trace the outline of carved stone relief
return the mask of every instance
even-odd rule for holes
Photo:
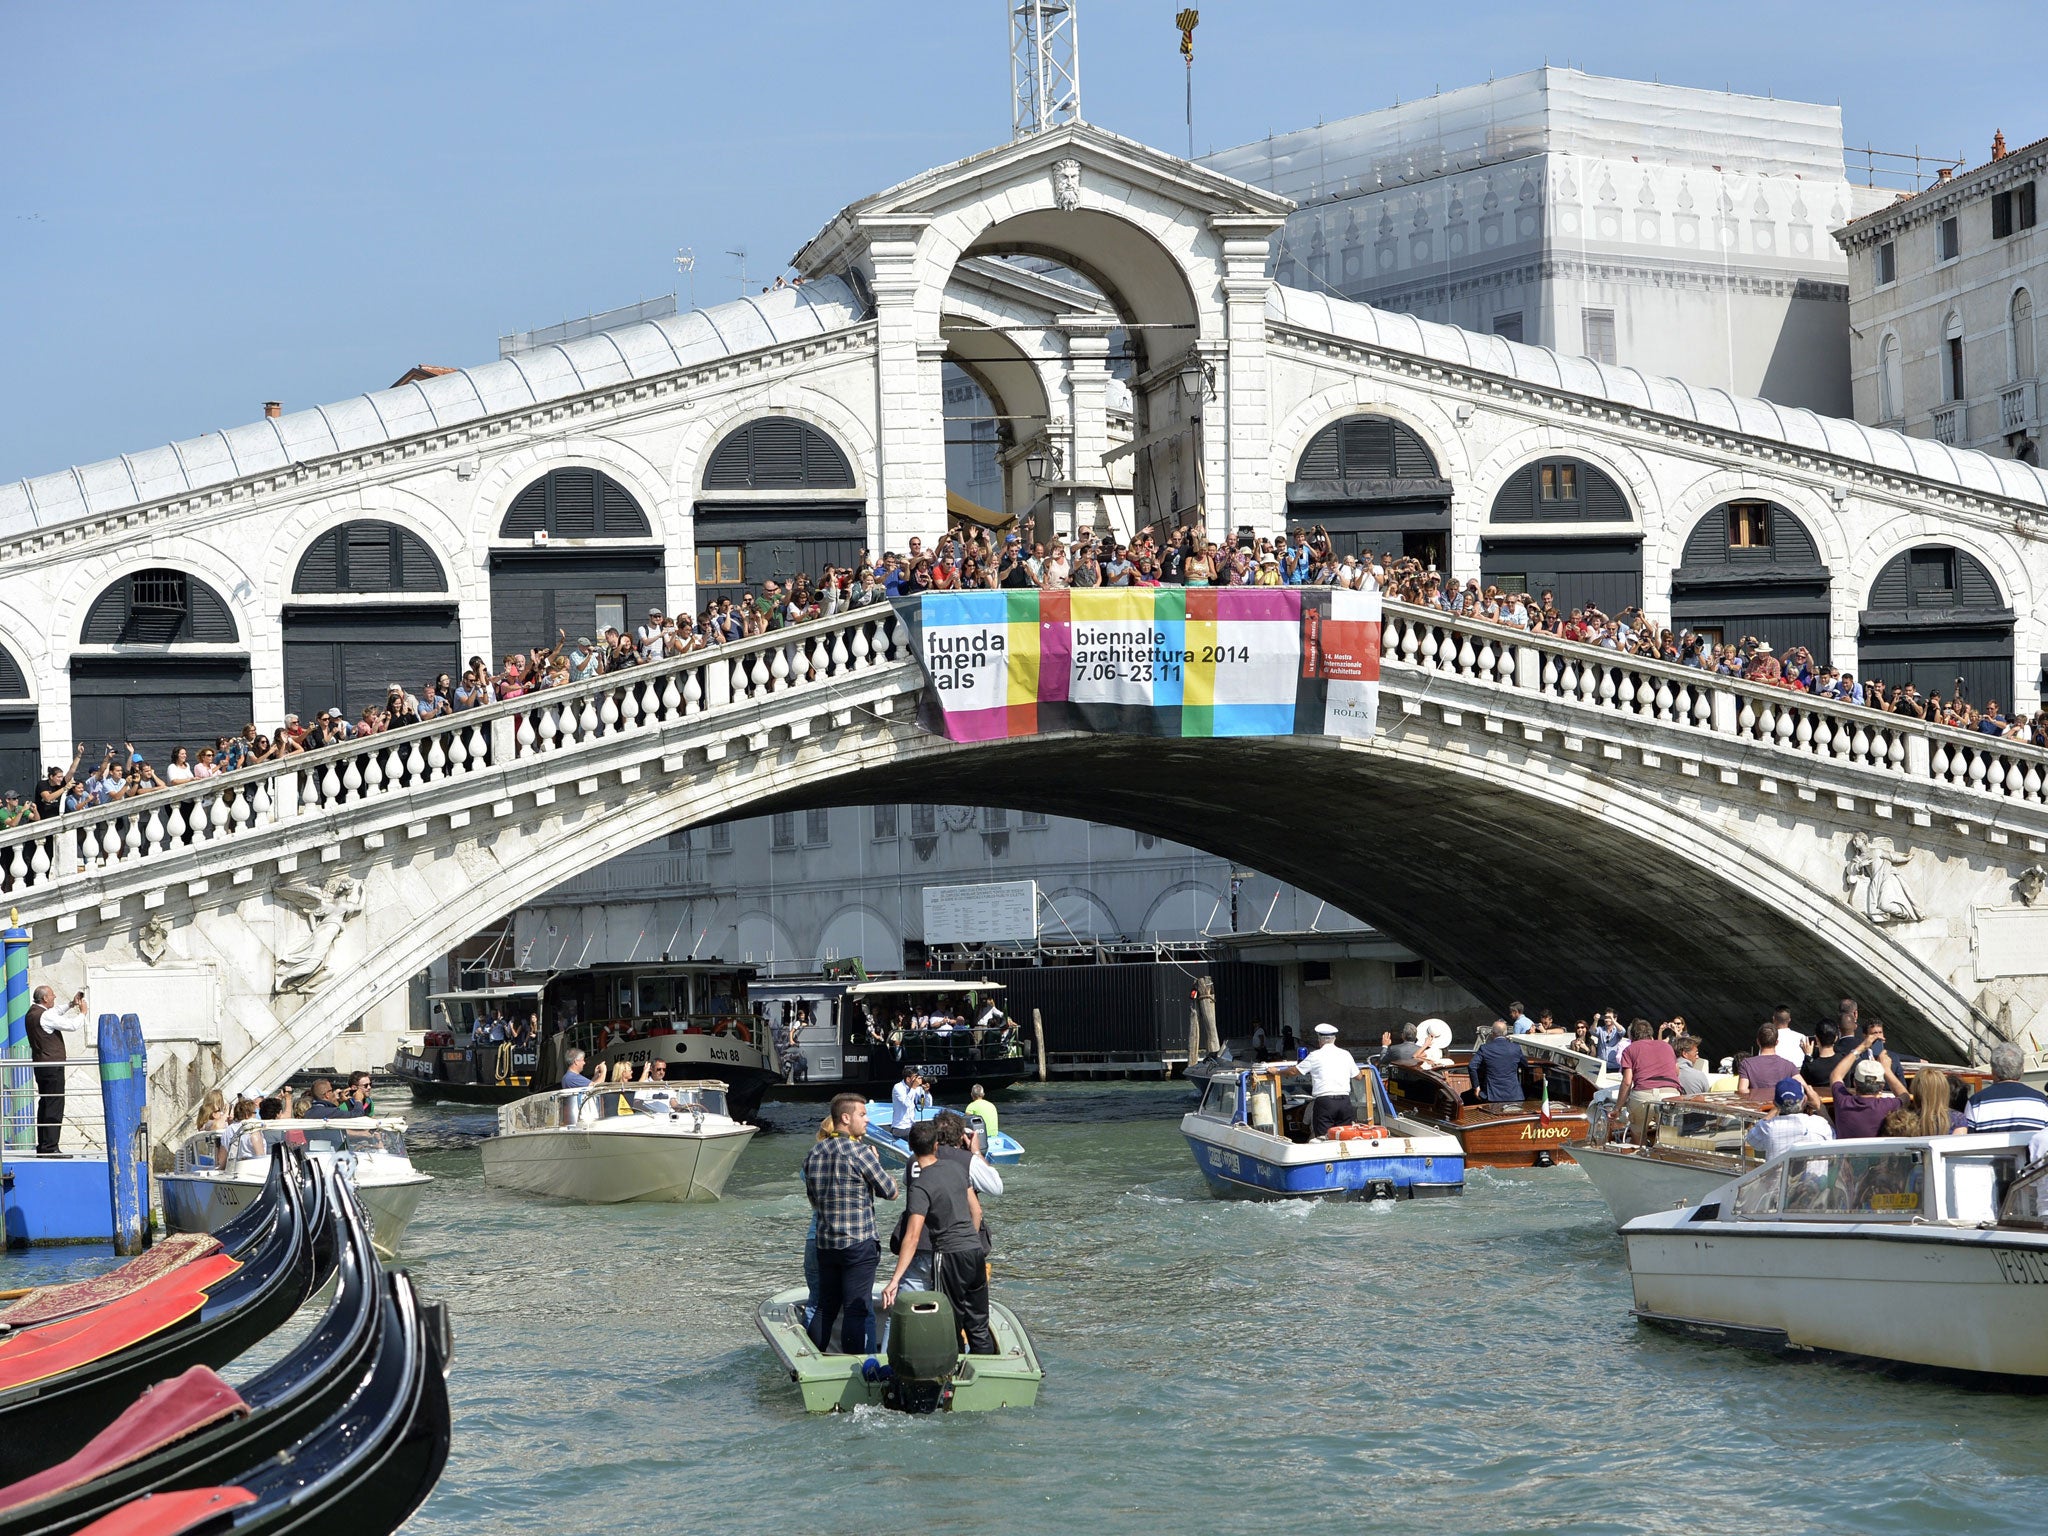
[[[365,909],[364,883],[346,874],[336,874],[319,887],[303,880],[279,884],[272,892],[277,901],[296,910],[307,930],[288,939],[281,938],[276,951],[273,993],[306,992],[325,970],[329,956],[346,923]]]
[[[1918,922],[1922,915],[1898,871],[1911,861],[1911,852],[1899,853],[1884,840],[1858,831],[1849,840],[1843,877],[1848,901],[1875,925]]]

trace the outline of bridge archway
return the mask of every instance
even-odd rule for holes
[[[800,573],[815,580],[827,566],[851,568],[867,543],[867,518],[853,453],[821,425],[771,410],[730,428],[705,457],[693,512],[695,579],[698,604],[722,597],[735,598],[771,579],[784,584]]]
[[[570,465],[548,469],[523,484],[503,511],[489,557],[493,660],[555,642],[559,631],[572,641],[584,633],[599,639],[607,626],[629,633],[650,608],[667,609],[663,552],[647,507],[616,476],[596,466]]]
[[[1433,448],[1412,425],[1380,412],[1358,412],[1322,427],[1303,447],[1286,488],[1288,527],[1323,525],[1337,555],[1366,553],[1418,559],[1450,576],[1452,484]]]
[[[444,671],[452,677],[461,671],[459,615],[443,563],[418,533],[383,519],[360,518],[330,526],[309,541],[293,568],[289,598],[282,614],[285,708],[309,724],[324,708],[337,707],[352,720],[367,706],[384,701],[389,684],[396,681],[412,693]]]
[[[181,567],[164,565],[129,571],[102,589],[87,609],[70,667],[73,737],[87,744],[88,757],[106,747],[119,754],[128,742],[161,777],[175,749],[182,746],[194,753],[220,736],[235,736],[254,718],[250,655],[230,602],[203,578]]]
[[[1780,654],[1792,646],[1804,646],[1820,666],[1831,662],[1831,617],[1830,576],[1814,534],[1791,508],[1756,495],[1725,500],[1700,516],[1687,536],[1679,565],[1672,573],[1671,623],[1674,629],[1689,628],[1727,644],[1751,633],[1769,641]]]
[[[1873,582],[1859,622],[1859,664],[1863,675],[1896,690],[1912,684],[1923,697],[1960,698],[1981,709],[1994,700],[2007,707],[2013,699],[2015,612],[1987,564],[1955,544],[1929,542],[1900,551],[1887,562]]]
[[[1480,550],[1480,582],[1537,597],[1550,590],[1560,611],[1594,606],[1611,616],[1643,602],[1643,555],[1640,517],[1619,480],[1601,465],[1570,451],[1546,454],[1521,464],[1506,475],[1492,499]]]

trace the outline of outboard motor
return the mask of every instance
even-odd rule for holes
[[[885,1406],[909,1413],[929,1413],[950,1405],[952,1384],[959,1356],[959,1334],[952,1303],[943,1293],[932,1291],[900,1291],[890,1314],[887,1356],[892,1379],[884,1399]]]

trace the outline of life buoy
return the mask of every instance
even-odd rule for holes
[[[1377,1125],[1363,1125],[1353,1124],[1335,1127],[1328,1134],[1329,1139],[1341,1141],[1386,1139],[1388,1133],[1385,1127]]]

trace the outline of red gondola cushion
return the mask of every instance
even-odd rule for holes
[[[247,1405],[233,1387],[208,1367],[197,1364],[180,1375],[150,1387],[110,1425],[73,1456],[0,1490],[0,1511],[10,1510],[82,1485],[142,1459],[200,1429],[246,1411]]]
[[[0,1391],[7,1391],[64,1373],[108,1356],[150,1337],[197,1311],[206,1303],[205,1289],[232,1274],[241,1264],[223,1252],[185,1264],[131,1294],[87,1313],[26,1330],[0,1342]]]
[[[176,1536],[207,1523],[225,1511],[256,1502],[256,1496],[248,1490],[230,1485],[146,1495],[82,1527],[74,1536]]]

